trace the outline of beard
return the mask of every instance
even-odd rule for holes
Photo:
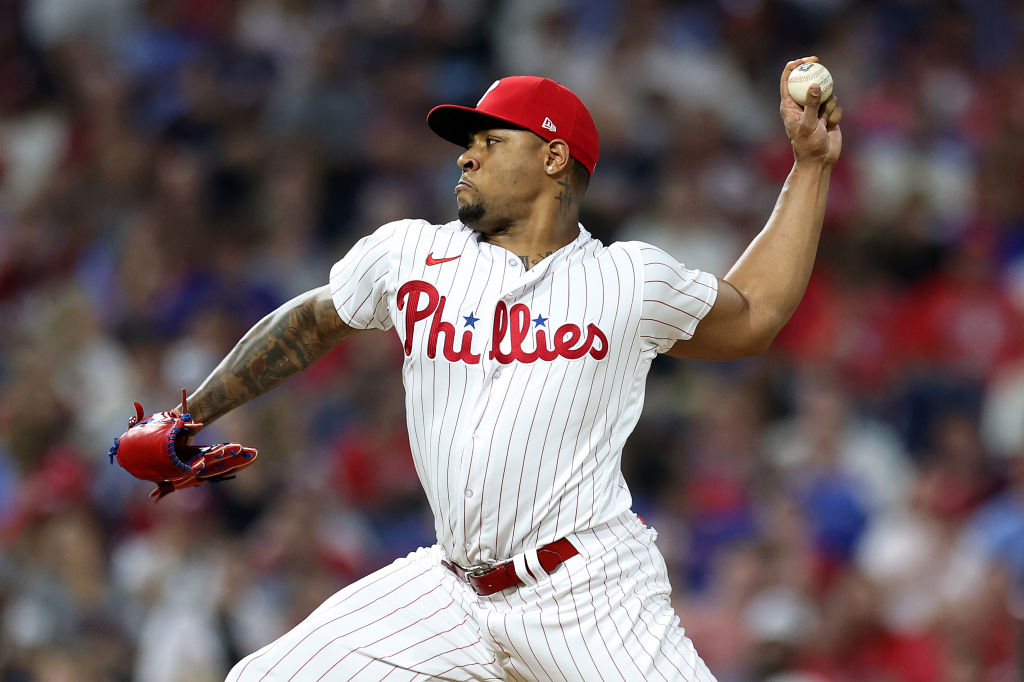
[[[497,210],[488,211],[479,199],[471,203],[461,203],[458,207],[458,216],[460,221],[469,228],[486,238],[507,233],[513,224],[513,220],[505,215],[503,202],[497,202]]]
[[[486,214],[486,210],[482,203],[476,202],[469,204],[463,204],[458,207],[458,216],[460,221],[467,226],[475,230]]]

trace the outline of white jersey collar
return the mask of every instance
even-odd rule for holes
[[[529,271],[540,274],[582,249],[593,240],[592,236],[581,223],[577,223],[579,234],[574,240],[554,252]],[[464,229],[470,231],[479,248],[493,257],[510,258],[519,258],[515,254],[500,246],[482,241],[480,233],[474,231],[460,222],[456,221]]]

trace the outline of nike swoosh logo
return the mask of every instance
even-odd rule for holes
[[[454,260],[460,257],[461,254],[456,256],[441,258],[434,258],[432,252],[426,257],[426,263],[428,266],[437,265],[446,262]]]

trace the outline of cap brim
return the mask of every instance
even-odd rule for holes
[[[439,105],[428,113],[427,120],[429,127],[442,138],[454,144],[464,147],[468,145],[471,134],[480,130],[494,128],[523,129],[522,127],[508,121],[479,112],[472,108],[455,105]]]

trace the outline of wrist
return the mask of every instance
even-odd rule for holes
[[[795,157],[792,172],[809,173],[816,173],[818,174],[830,172],[834,164],[826,162],[823,157]]]
[[[831,170],[825,163],[807,160],[795,162],[791,169],[785,185],[791,189],[802,187],[808,189],[812,187],[819,187],[823,184],[828,184]]]

